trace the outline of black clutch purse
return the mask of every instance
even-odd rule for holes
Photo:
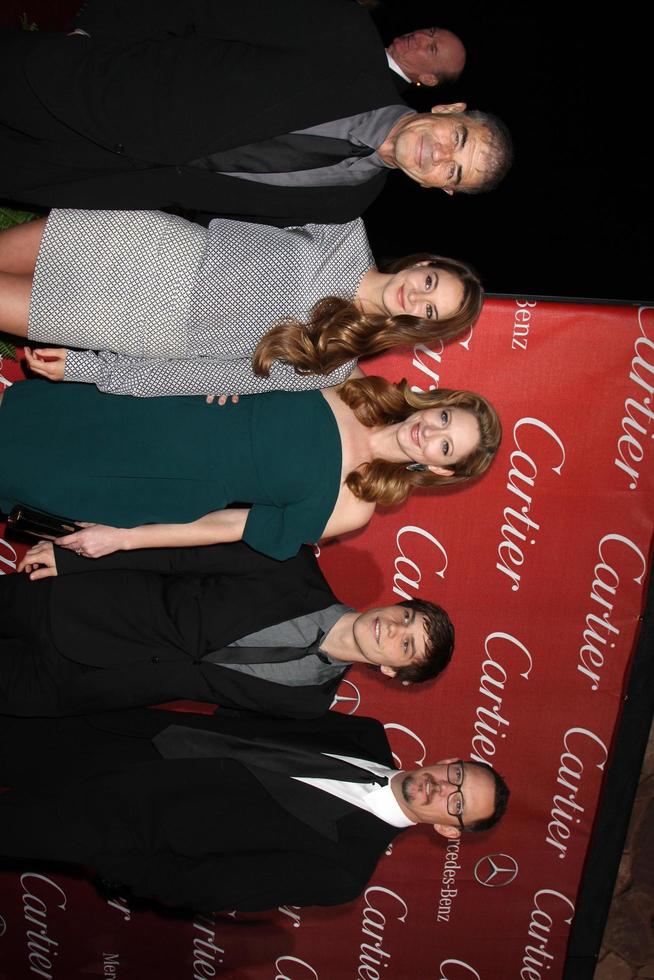
[[[51,540],[84,529],[71,520],[46,512],[31,508],[21,504],[16,504],[12,509],[7,518],[7,528],[17,533],[24,534],[42,539],[47,539]]]

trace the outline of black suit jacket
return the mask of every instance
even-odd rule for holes
[[[48,205],[111,208],[148,208],[175,205],[188,208],[282,221],[347,221],[359,215],[382,189],[384,173],[355,186],[311,188],[269,187],[187,166],[189,162],[220,150],[238,146],[387,105],[402,103],[387,68],[383,45],[366,11],[349,0],[275,0],[245,0],[236,4],[197,2],[188,5],[137,3],[135,12],[124,2],[90,5],[79,21],[93,33],[91,38],[47,36],[24,40],[24,65],[10,72],[19,86],[26,83],[52,118],[61,124],[60,140],[64,159],[70,158],[65,133],[72,134],[75,154],[68,180],[57,160],[56,182],[45,164],[41,185],[36,177],[30,191],[32,201]],[[23,129],[30,133],[30,121],[23,119]]]
[[[332,713],[315,721],[286,721],[248,717],[247,721],[218,715],[210,718],[157,711],[142,710],[92,719],[34,720],[3,719],[0,725],[0,780],[15,788],[0,796],[4,854],[78,863],[92,867],[107,879],[126,884],[135,895],[157,899],[165,904],[211,910],[257,911],[280,905],[334,905],[353,900],[367,884],[381,855],[400,831],[353,805],[283,775],[263,780],[240,763],[227,759],[161,760],[149,739],[170,724],[183,724],[241,735],[293,738],[321,750],[370,759],[393,767],[390,749],[380,722]]]
[[[134,707],[183,698],[214,702],[226,707],[300,718],[318,716],[329,709],[338,688],[338,677],[314,686],[288,687],[203,661],[205,655],[253,632],[327,607],[337,601],[321,572],[311,549],[304,546],[296,556],[281,563],[238,543],[190,549],[159,549],[121,553],[91,561],[59,548],[57,555],[60,576],[33,583],[28,581],[0,582],[0,601],[22,606],[11,611],[23,638],[41,637],[44,626],[55,649],[66,659],[93,669],[78,672],[63,702],[55,698],[50,715]],[[36,623],[35,589],[45,595],[43,623]]]

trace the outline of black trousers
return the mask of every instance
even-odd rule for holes
[[[0,576],[0,714],[23,716],[56,716],[70,712],[76,703],[76,695],[81,684],[92,688],[94,675],[101,673],[99,669],[75,663],[62,656],[50,640],[49,612],[51,582],[47,579],[32,583],[26,576],[15,574]],[[87,699],[87,710],[94,710],[93,701]],[[96,707],[105,707],[100,698]]]
[[[104,785],[113,785],[116,771],[130,774],[132,767],[161,763],[161,757],[149,739],[137,739],[99,730],[82,718],[16,718],[0,717],[0,785],[10,788],[0,794],[0,852],[6,856],[77,863],[87,862],[103,838],[111,835],[98,817],[106,808],[108,824],[110,820],[109,794]],[[96,820],[92,819],[91,810],[96,806]]]

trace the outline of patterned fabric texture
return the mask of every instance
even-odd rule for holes
[[[361,219],[342,225],[311,225],[284,229],[225,219],[212,220],[209,230],[161,212],[102,212],[69,210],[51,212],[38,259],[31,304],[29,333],[30,339],[85,349],[68,353],[65,380],[95,383],[102,391],[143,396],[252,393],[277,389],[303,390],[340,384],[353,371],[354,359],[328,376],[298,375],[291,366],[276,361],[268,378],[258,378],[251,372],[251,354],[264,333],[284,315],[305,320],[316,301],[330,294],[353,299],[360,280],[374,263]]]
[[[194,280],[202,258],[207,232],[204,228],[178,217],[157,212],[54,210],[48,219],[37,261],[30,308],[28,334],[30,340],[97,350],[106,348],[120,353],[148,357],[185,356],[187,347],[183,326],[186,321]]]

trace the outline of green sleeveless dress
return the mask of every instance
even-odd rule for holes
[[[237,405],[207,406],[203,397],[134,398],[103,394],[91,385],[57,384],[40,381],[18,382],[6,391],[0,414],[0,508],[7,512],[18,502],[75,519],[125,527],[151,523],[185,523],[230,505],[251,506],[243,538],[253,548],[280,560],[295,554],[302,544],[318,541],[334,508],[340,487],[341,447],[337,425],[331,409],[319,391],[270,393],[242,398]]]

